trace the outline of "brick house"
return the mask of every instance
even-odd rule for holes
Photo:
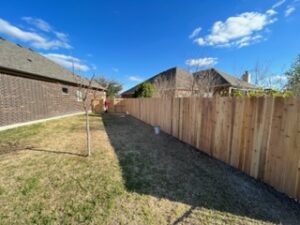
[[[143,82],[149,82],[153,84],[156,90],[156,91],[153,97],[179,97],[200,96],[231,95],[232,90],[236,89],[244,91],[252,90],[258,87],[254,85],[249,82],[250,75],[246,72],[242,77],[244,77],[241,79],[223,72],[214,68],[198,71],[194,73],[191,73],[183,69],[176,67],[174,67],[158,74]],[[139,84],[126,91],[121,94],[122,97],[127,98],[134,97],[134,93],[136,89],[140,84]]]
[[[78,81],[80,78],[84,88],[88,87],[88,80],[73,74],[71,72],[30,49],[21,46],[0,38],[0,127],[42,119],[58,116],[71,114],[83,111],[82,106],[82,94],[78,87]],[[92,85],[93,92],[89,98],[90,99],[96,96],[100,98],[105,96],[105,89],[95,82]]]

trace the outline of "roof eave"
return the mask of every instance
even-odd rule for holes
[[[42,78],[42,80],[55,81],[71,84],[75,85],[79,85],[75,82],[71,82],[63,80],[59,80],[59,79],[52,78],[38,74],[36,74],[20,70],[7,67],[1,66],[0,67],[0,72],[7,73],[11,75],[14,75],[23,77],[32,78],[36,77],[38,78]],[[103,91],[107,91],[107,89],[103,87],[100,87],[92,86],[93,89],[101,90]],[[88,87],[87,85],[83,85],[84,87]],[[14,74],[11,74],[12,73]]]

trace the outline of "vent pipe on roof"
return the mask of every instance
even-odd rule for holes
[[[250,83],[251,81],[251,76],[249,72],[248,71],[244,71],[246,72],[242,75],[241,79],[246,82]]]

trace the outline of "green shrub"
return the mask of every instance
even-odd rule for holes
[[[243,96],[244,96],[244,94],[241,90],[235,89],[233,89],[232,92],[232,96],[238,97]]]
[[[149,82],[145,82],[141,84],[140,84],[135,91],[134,96],[135,97],[152,97],[153,94],[155,90],[154,86],[150,83]]]
[[[292,90],[295,95],[300,96],[300,54],[299,54],[296,59],[292,66],[291,67],[285,74],[286,75],[288,80],[287,85],[286,87],[291,90]]]
[[[284,89],[286,90],[279,90],[273,89],[269,88],[271,89],[256,89],[245,91],[244,91],[237,89],[233,89],[231,95],[232,96],[238,97],[241,96],[258,97],[261,96],[276,96],[285,97],[289,97],[294,95],[292,91],[290,90]]]

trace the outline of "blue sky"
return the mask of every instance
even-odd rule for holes
[[[42,1],[23,1],[12,0],[1,2],[0,15],[0,36],[33,49],[42,54],[68,68],[74,62],[77,72],[83,75],[102,74],[109,78],[115,79],[123,83],[125,90],[139,82],[173,66],[177,66],[190,70],[202,69],[213,66],[226,72],[239,76],[246,70],[251,71],[257,63],[267,65],[274,75],[274,79],[287,69],[300,51],[300,0],[235,0],[219,1],[215,0],[205,1],[194,0],[184,1],[169,0],[135,1],[131,0],[125,1],[66,1],[62,0]]]

